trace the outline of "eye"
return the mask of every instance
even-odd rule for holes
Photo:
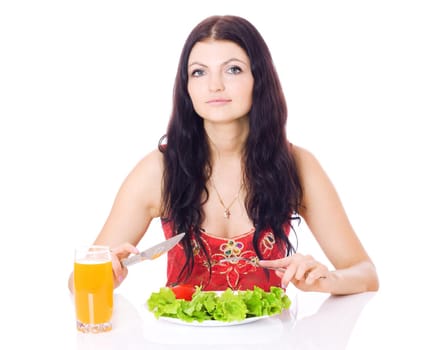
[[[227,70],[228,73],[233,74],[238,74],[242,72],[242,69],[238,66],[230,66]]]
[[[191,76],[194,77],[199,77],[204,75],[204,70],[200,69],[195,69],[191,72]]]

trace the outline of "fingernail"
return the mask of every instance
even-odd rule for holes
[[[122,282],[124,278],[123,275],[119,275],[117,279],[118,279],[118,282]]]

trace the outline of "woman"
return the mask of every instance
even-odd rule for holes
[[[197,25],[186,40],[180,59],[174,90],[173,110],[166,134],[161,140],[158,148],[143,158],[126,178],[119,191],[107,220],[94,244],[109,245],[113,253],[113,270],[117,287],[124,279],[129,271],[119,263],[121,259],[138,252],[136,247],[154,218],[161,218],[166,239],[185,231],[186,237],[168,253],[167,285],[186,283],[202,286],[203,290],[249,289],[256,285],[267,290],[273,285],[286,287],[290,282],[301,290],[345,294],[378,290],[378,278],[373,264],[353,230],[332,184],[314,156],[306,150],[287,141],[285,129],[287,116],[286,102],[267,46],[260,34],[246,19],[233,16],[215,16],[206,19]],[[289,239],[293,220],[304,219],[335,269],[331,271],[322,263],[310,256],[296,253]],[[284,268],[277,271],[272,268]]]

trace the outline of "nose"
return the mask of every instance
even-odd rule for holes
[[[217,73],[213,73],[215,74],[209,74],[209,89],[211,92],[224,91],[224,89],[225,89],[223,80],[221,74]]]

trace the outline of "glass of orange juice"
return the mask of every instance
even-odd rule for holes
[[[108,246],[102,246],[93,245],[89,246],[79,247],[75,249],[74,269],[74,293],[77,330],[87,333],[99,333],[109,331],[112,329],[111,321],[113,309],[113,294],[114,284],[113,279],[111,254]]]

